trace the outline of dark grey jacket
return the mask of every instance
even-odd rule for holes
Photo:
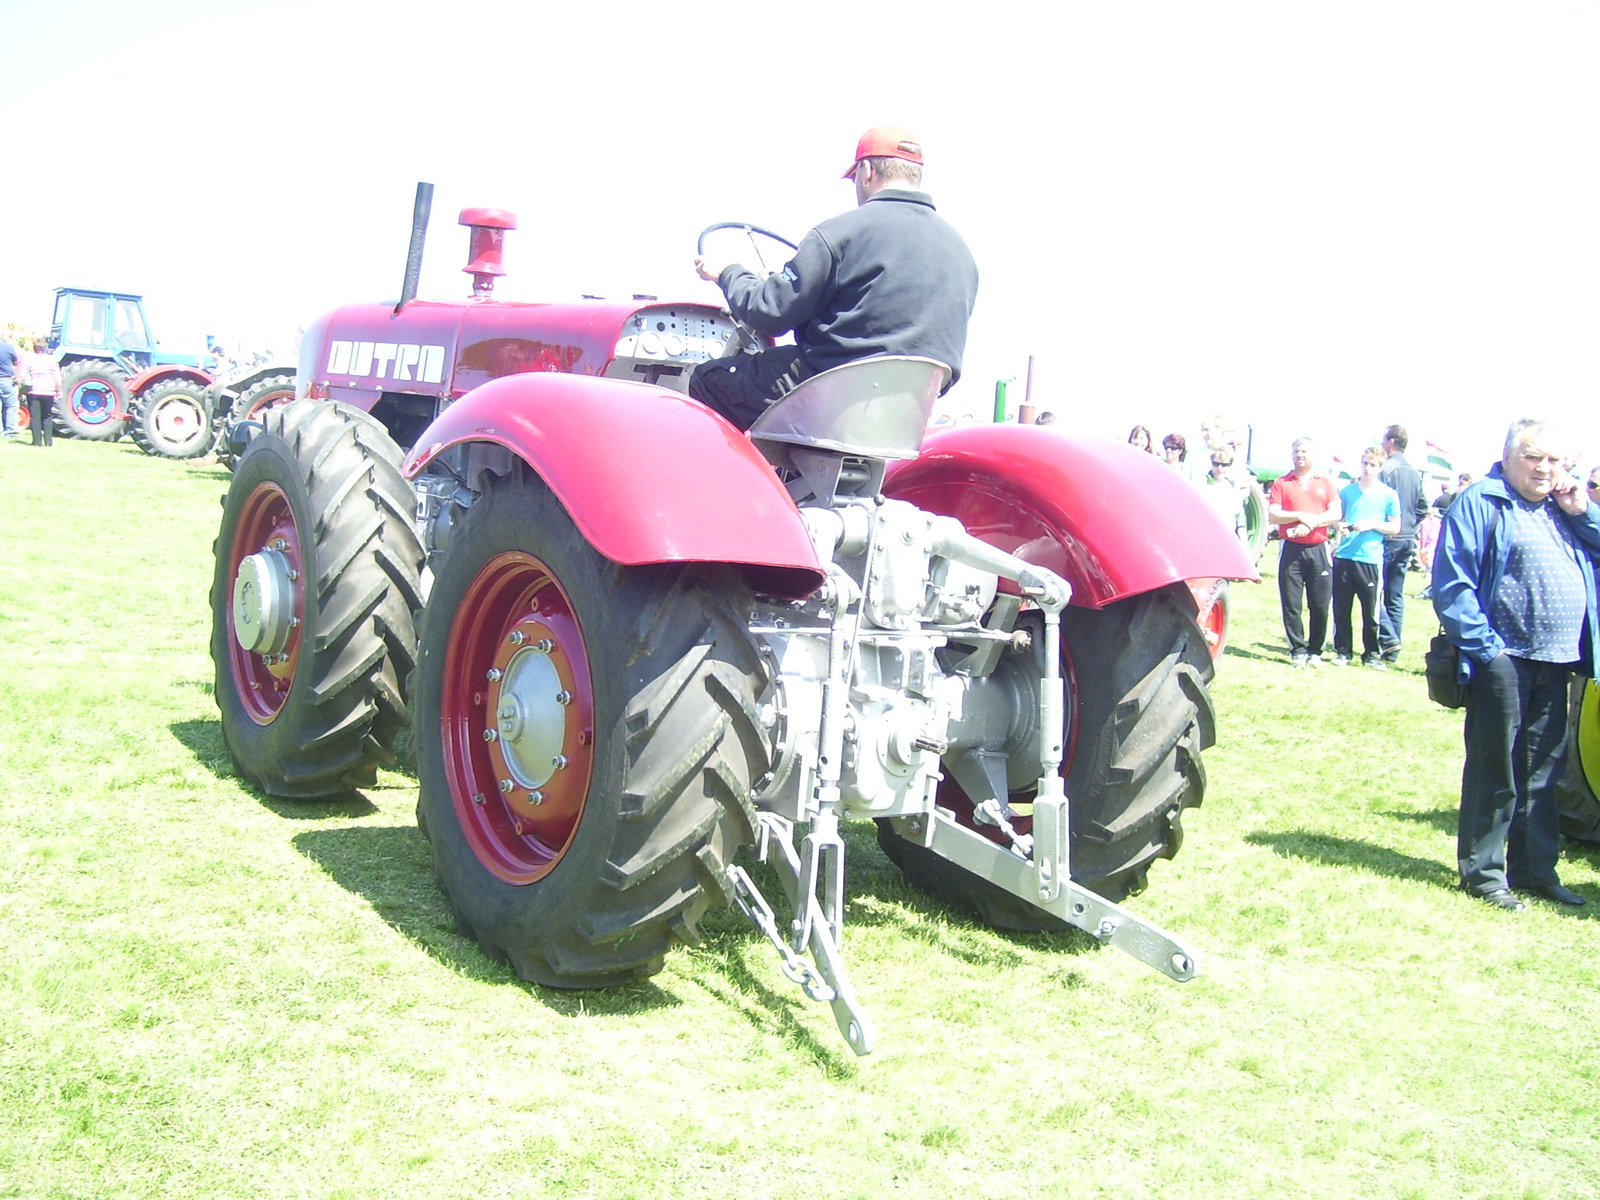
[[[936,213],[930,196],[916,191],[884,190],[851,211],[825,221],[806,235],[790,263],[764,281],[740,264],[727,267],[718,280],[733,314],[755,330],[775,337],[793,331],[807,363],[815,372],[875,355],[898,354],[926,356],[951,366],[953,384],[960,374],[967,328],[978,284],[977,268],[961,236]]]
[[[1424,485],[1422,473],[1410,465],[1403,455],[1398,452],[1387,457],[1380,479],[1398,493],[1402,528],[1397,534],[1384,536],[1387,543],[1416,542],[1418,535],[1418,522],[1427,515],[1428,505],[1424,492]]]

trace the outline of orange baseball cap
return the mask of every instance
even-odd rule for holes
[[[919,141],[904,127],[885,125],[868,130],[858,141],[855,157],[842,178],[851,178],[861,160],[870,157],[890,157],[903,159],[921,165],[923,161],[922,148]]]

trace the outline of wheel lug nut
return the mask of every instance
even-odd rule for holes
[[[525,635],[520,630],[512,632],[509,636],[510,645],[521,645],[526,639]]]
[[[482,730],[483,741],[494,743],[498,737],[497,731],[492,728]]]
[[[541,805],[544,801],[544,793],[539,790],[535,790],[529,792],[529,799],[532,804],[537,805]]]
[[[498,784],[500,791],[504,794],[508,794],[514,789],[514,784],[512,780],[508,778],[506,779],[501,779]]]
[[[556,696],[557,703],[564,706],[569,705],[572,701],[573,697],[571,692],[566,690],[561,690]]]
[[[481,805],[485,804],[485,798],[483,793],[474,793],[472,797],[472,802],[477,805]]]
[[[273,540],[269,543],[269,548],[279,552],[284,552],[289,548],[286,539],[280,537]]]
[[[541,640],[534,644],[533,648],[539,652],[547,654],[553,650],[554,644],[552,640],[547,638]]]
[[[497,668],[490,668],[487,673],[486,677],[489,682],[498,682],[503,676],[501,671]]]
[[[552,760],[553,767],[558,770],[564,769],[568,764],[568,758],[564,755],[556,755]]]

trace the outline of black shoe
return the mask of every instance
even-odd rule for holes
[[[1525,911],[1526,907],[1509,889],[1500,889],[1484,894],[1474,894],[1476,898],[1499,909],[1515,912]]]
[[[1558,882],[1546,885],[1537,886],[1520,889],[1525,892],[1561,904],[1571,906],[1581,906],[1586,904],[1586,899]]]

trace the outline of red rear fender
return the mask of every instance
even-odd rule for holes
[[[1187,481],[1154,458],[1117,442],[1071,437],[1050,430],[1012,425],[962,426],[929,435],[917,460],[891,465],[884,492],[927,510],[958,518],[972,535],[1059,573],[1073,583],[1074,603],[1094,608],[1185,579],[1259,579],[1239,543]]]
[[[213,380],[212,376],[202,369],[174,364],[166,364],[152,367],[131,377],[127,385],[131,396],[140,396],[152,385],[174,379],[183,379],[194,383],[202,389],[208,387]]]
[[[469,441],[502,445],[537,471],[566,507],[579,529],[597,550],[618,563],[719,562],[743,565],[758,589],[794,599],[810,593],[825,576],[797,509],[770,466],[743,435],[707,409],[669,390],[632,382],[573,375],[534,373],[497,379],[476,388],[451,405],[424,432],[404,463],[405,474],[412,479],[443,452]]]

